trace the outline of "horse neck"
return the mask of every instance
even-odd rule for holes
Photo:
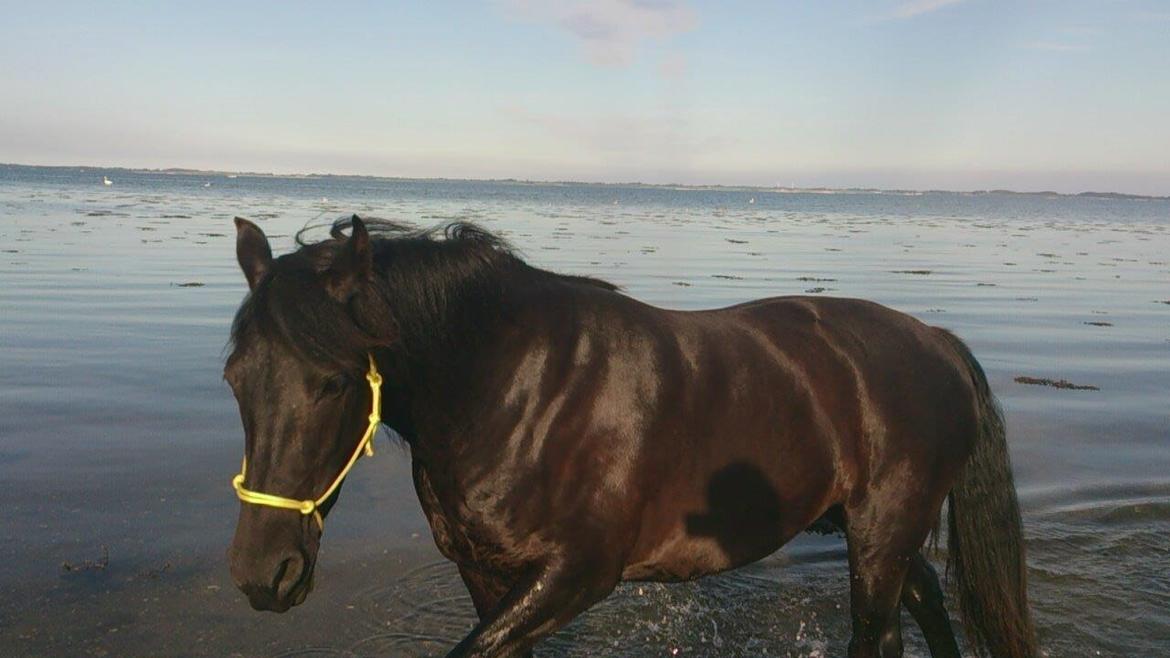
[[[378,296],[396,325],[397,335],[392,346],[384,351],[393,388],[404,398],[387,417],[392,427],[409,439],[411,433],[443,431],[440,426],[456,414],[461,391],[466,389],[465,377],[483,349],[487,348],[508,304],[508,292],[523,284],[529,269],[520,261],[506,254],[490,255],[486,258],[469,258],[457,251],[460,246],[439,242],[427,246],[436,251],[387,255]]]

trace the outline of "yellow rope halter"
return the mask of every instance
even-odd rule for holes
[[[314,500],[300,500],[249,490],[243,486],[246,475],[247,462],[245,456],[240,473],[233,478],[232,485],[239,499],[244,502],[264,506],[299,511],[303,516],[312,514],[323,532],[323,518],[318,509],[337,489],[364,452],[368,456],[373,456],[373,438],[381,421],[380,415],[382,378],[371,354],[369,360],[369,370],[366,376],[371,390],[372,401],[368,427],[347,463],[323,494]]]

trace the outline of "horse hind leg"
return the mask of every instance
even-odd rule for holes
[[[903,655],[900,610],[908,574],[913,573],[912,584],[919,587],[921,577],[916,560],[920,559],[919,551],[932,524],[927,515],[907,513],[915,504],[871,495],[869,500],[856,507],[846,509],[846,534],[849,554],[852,631],[848,654],[850,658],[899,658]]]
[[[911,614],[921,630],[928,645],[932,658],[960,658],[960,652],[949,617],[943,603],[943,593],[937,574],[934,569],[921,553],[917,553],[912,559],[908,568],[902,588],[901,599],[902,603]]]

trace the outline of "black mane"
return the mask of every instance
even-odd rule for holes
[[[362,370],[366,352],[396,343],[409,354],[442,349],[442,330],[458,322],[474,325],[478,315],[490,316],[491,306],[506,288],[543,281],[616,290],[613,284],[591,277],[557,274],[528,265],[505,239],[471,222],[453,222],[425,229],[387,220],[361,218],[371,237],[373,257],[373,279],[365,292],[344,305],[328,295],[321,284],[321,276],[329,271],[346,241],[353,217],[336,220],[330,227],[329,238],[316,242],[306,241],[306,234],[321,227],[309,226],[296,233],[297,251],[279,257],[241,306],[232,325],[231,340],[237,346],[251,328],[279,340],[311,361],[348,370]]]

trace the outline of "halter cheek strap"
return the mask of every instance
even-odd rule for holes
[[[233,478],[232,485],[239,499],[243,502],[264,506],[298,511],[303,515],[312,515],[323,532],[323,518],[318,508],[332,496],[362,455],[373,456],[373,438],[381,421],[380,415],[382,378],[371,355],[369,355],[369,370],[366,376],[370,386],[372,401],[368,427],[347,463],[322,495],[312,500],[299,500],[246,489],[243,485],[246,475],[247,462],[245,456],[240,473]]]

